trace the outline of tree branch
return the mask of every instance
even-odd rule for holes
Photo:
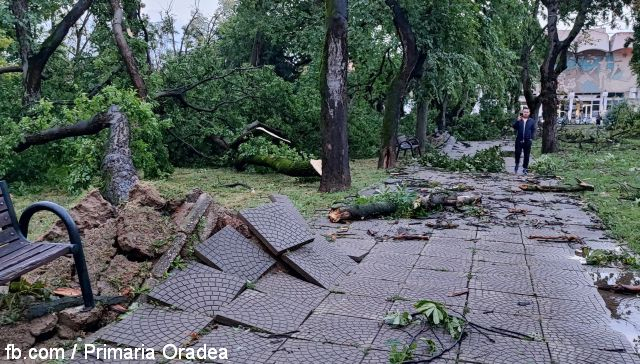
[[[117,46],[124,62],[132,82],[138,92],[139,97],[143,99],[147,98],[147,89],[144,81],[141,76],[135,61],[135,59],[131,50],[127,43],[122,27],[123,17],[123,10],[118,0],[110,0],[113,16],[112,24],[114,36]]]
[[[11,65],[13,66],[9,66],[1,67],[0,70],[0,74],[9,73],[21,73],[23,72],[23,68],[21,66],[15,65]]]

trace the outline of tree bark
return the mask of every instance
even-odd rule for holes
[[[417,103],[416,122],[416,137],[418,141],[420,150],[422,152],[426,151],[425,150],[427,127],[428,103],[422,98],[420,98]]]
[[[393,21],[399,38],[402,45],[403,55],[401,66],[399,72],[394,78],[390,86],[385,100],[382,130],[382,144],[379,155],[378,168],[393,168],[396,164],[397,130],[403,107],[407,86],[419,57],[414,34],[405,9],[401,7],[397,0],[385,0],[386,5],[390,8],[393,14]]]
[[[323,171],[320,184],[319,191],[324,192],[342,191],[351,187],[347,124],[348,109],[347,92],[347,74],[348,60],[347,37],[348,12],[347,0],[325,0],[326,12],[326,32],[320,77],[321,109],[322,157]]]
[[[53,27],[51,33],[42,43],[38,52],[32,55],[30,27],[27,14],[29,10],[29,5],[27,0],[14,0],[11,7],[15,18],[16,33],[18,40],[20,51],[20,55],[22,62],[24,91],[23,104],[28,105],[38,102],[41,96],[42,79],[42,75],[48,61],[55,51],[65,38],[70,29],[92,4],[94,0],[79,0],[63,18],[60,22]]]
[[[123,10],[120,4],[119,0],[110,0],[111,6],[113,13],[112,25],[114,37],[119,51],[127,69],[129,76],[141,99],[145,99],[147,96],[147,89],[144,81],[139,71],[133,54],[126,40],[122,26],[123,20]]]
[[[262,58],[261,58],[263,51],[264,41],[263,37],[262,32],[258,30],[255,35],[250,58],[250,65],[256,67],[262,65]]]
[[[128,120],[124,114],[120,112],[117,106],[111,106],[108,112],[111,116],[111,128],[108,147],[101,167],[105,184],[103,195],[106,199],[114,205],[118,205],[128,200],[130,189],[137,183],[139,179],[131,158],[130,141],[130,129]]]
[[[437,126],[438,130],[440,133],[444,132],[446,128],[447,112],[447,104],[448,99],[447,95],[445,95],[442,101],[439,105],[440,108],[437,120]]]
[[[97,114],[89,120],[70,125],[58,126],[37,133],[25,135],[22,141],[14,148],[15,153],[19,153],[33,146],[45,144],[54,141],[72,137],[91,135],[96,134],[102,130],[110,127],[111,120],[113,116],[108,112]]]

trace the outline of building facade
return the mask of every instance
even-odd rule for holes
[[[559,76],[558,83],[559,106],[558,114],[561,119],[573,123],[594,123],[598,116],[603,117],[612,106],[622,102],[626,102],[637,105],[640,101],[636,76],[631,71],[630,64],[632,53],[631,46],[625,47],[626,40],[634,35],[630,32],[620,32],[610,35],[604,29],[596,28],[584,32],[577,37],[571,48],[567,63],[567,69]],[[568,31],[560,31],[560,39],[565,39]]]

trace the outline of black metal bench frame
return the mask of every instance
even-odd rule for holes
[[[63,255],[71,253],[74,259],[74,263],[81,288],[85,308],[93,308],[95,304],[78,229],[73,219],[65,209],[55,203],[44,201],[35,203],[26,208],[18,221],[10,196],[6,181],[0,181],[0,285],[6,284],[28,272],[52,261]],[[35,213],[41,211],[50,211],[59,217],[67,229],[70,243],[66,244],[54,243],[34,243],[27,240],[29,222]]]
[[[423,156],[419,146],[419,141],[415,137],[408,138],[403,135],[397,136],[396,159],[398,159],[401,151],[403,151],[403,156],[406,156],[407,151],[410,150],[413,158],[415,155],[415,150],[417,150],[419,156]]]

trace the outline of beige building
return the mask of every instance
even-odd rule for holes
[[[604,116],[613,105],[626,101],[633,104],[640,103],[636,76],[631,72],[630,63],[632,55],[632,46],[625,47],[625,41],[634,34],[630,32],[619,32],[611,35],[601,28],[595,28],[582,33],[576,39],[571,49],[567,64],[567,68],[560,76],[558,80],[558,92],[560,100],[558,113],[560,117],[565,118],[569,117],[573,123],[593,123],[598,115]],[[560,31],[560,39],[565,39],[568,31]]]

